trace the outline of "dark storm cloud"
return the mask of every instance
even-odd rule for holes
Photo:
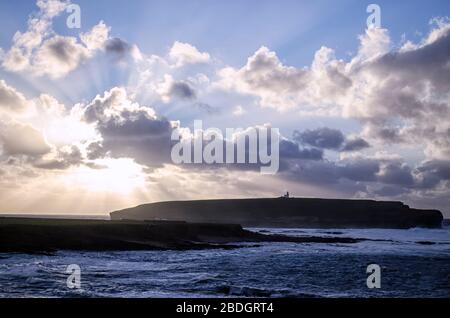
[[[399,187],[398,186],[386,185],[374,190],[373,193],[377,195],[377,196],[386,197],[393,197],[401,195],[407,193],[409,190],[405,188]]]
[[[105,45],[105,50],[106,52],[115,56],[118,58],[122,58],[126,56],[130,51],[131,50],[131,46],[125,41],[119,38],[114,38],[107,40],[107,41]]]
[[[124,112],[121,119],[113,118],[99,124],[98,129],[102,136],[103,140],[101,147],[108,152],[114,157],[128,157],[133,158],[138,162],[150,166],[158,166],[164,163],[170,162],[171,139],[172,127],[170,122],[165,119],[150,118],[145,112],[130,113]]]
[[[280,153],[280,159],[295,159],[318,160],[322,160],[323,156],[323,152],[321,149],[311,148],[300,148],[297,142],[285,139],[284,139],[280,141],[279,149]]]
[[[62,37],[59,37],[54,39],[54,41],[49,41],[47,46],[48,50],[53,56],[54,57],[62,62],[66,63],[71,60],[74,47],[73,43],[70,42],[66,39]]]
[[[450,84],[450,77],[449,73],[450,69],[450,29],[441,31],[443,32],[435,41],[408,51],[392,52],[385,55],[372,63],[369,67],[381,76],[388,76],[392,74],[400,75],[411,81],[430,81],[437,90],[442,91],[447,91]]]
[[[91,160],[99,159],[105,157],[107,153],[102,145],[102,143],[100,142],[94,142],[89,144],[86,150],[87,150],[87,158]]]
[[[444,160],[430,160],[432,161],[427,161],[423,163],[416,169],[419,173],[419,178],[418,182],[417,187],[425,189],[431,189],[438,185],[441,181],[445,181],[450,180],[450,161]]]
[[[105,92],[103,96],[98,96],[89,104],[84,109],[84,119],[90,123],[95,123],[98,131],[101,135],[103,141],[93,143],[87,147],[88,154],[88,158],[98,158],[108,154],[114,158],[133,158],[139,163],[151,167],[160,166],[161,164],[170,162],[171,134],[173,129],[171,122],[164,118],[159,118],[154,115],[154,111],[148,107],[140,106],[129,99],[126,91],[122,88],[114,88],[109,91]]]
[[[169,96],[181,99],[186,99],[191,100],[196,98],[196,94],[194,89],[186,82],[182,81],[176,81],[171,84],[169,91]]]
[[[297,158],[301,159],[310,160],[322,160],[323,158],[323,150],[314,148],[303,148],[299,150],[299,154]]]
[[[354,138],[356,139],[351,139],[346,141],[342,148],[342,151],[347,152],[353,151],[357,151],[361,150],[365,148],[369,148],[370,147],[369,143],[365,140],[361,138]]]
[[[404,186],[410,186],[414,185],[414,180],[412,174],[411,168],[404,164],[400,164],[395,162],[393,163],[389,163],[383,166],[381,171],[378,177],[378,181],[388,184],[392,184]]]
[[[282,162],[280,173],[282,177],[299,182],[304,182],[326,186],[334,184],[342,184],[342,187],[348,187],[352,184],[371,185],[378,185],[377,191],[381,191],[381,186],[385,187],[384,192],[390,190],[394,193],[404,193],[421,189],[432,189],[442,180],[450,179],[450,162],[429,162],[420,167],[414,169],[399,160],[359,158],[331,161],[326,160],[316,161],[286,158]]]
[[[376,181],[377,176],[376,175],[380,169],[380,164],[377,160],[363,159],[356,160],[348,161],[341,165],[337,169],[340,177],[355,181],[359,181],[372,182]]]
[[[296,182],[309,183],[319,185],[331,185],[335,184],[339,182],[339,178],[337,174],[336,166],[333,162],[325,161],[298,160],[296,161],[289,161],[289,167],[283,170],[281,174],[283,177]]]
[[[406,46],[399,50],[390,52],[372,60],[364,63],[352,71],[352,75],[362,75],[365,79],[367,74],[374,83],[373,88],[363,98],[364,102],[355,106],[353,114],[361,118],[368,129],[368,136],[390,143],[407,143],[412,141],[417,142],[419,136],[424,145],[432,144],[438,139],[442,153],[448,152],[448,146],[443,137],[428,133],[435,130],[436,124],[445,124],[450,115],[450,108],[448,102],[448,95],[450,83],[450,27],[442,23],[436,28],[419,44]],[[406,126],[401,122],[402,118],[408,120],[408,125],[411,129],[407,131],[400,129]],[[390,126],[394,120],[400,127]]]
[[[442,160],[431,160],[433,161],[428,161],[423,164],[419,167],[419,171],[428,173],[434,175],[439,178],[445,180],[450,180],[450,161]]]
[[[379,161],[370,159],[354,159],[356,160],[336,161],[336,162],[324,160],[320,161],[302,160],[292,160],[288,162],[289,166],[283,170],[283,176],[289,179],[301,182],[306,182],[323,185],[331,184],[335,184],[343,182],[347,184],[345,180],[349,180],[353,182],[377,182],[381,163]]]
[[[97,95],[94,100],[85,107],[83,115],[85,121],[89,123],[100,122],[106,120],[105,110],[112,109],[116,108],[122,104],[126,101],[126,94],[125,90],[118,88],[114,88],[109,91],[104,93],[104,96]]]
[[[328,68],[327,70],[327,74],[330,80],[334,85],[333,88],[336,90],[340,91],[344,91],[352,86],[352,80],[346,76],[336,69],[334,68]]]
[[[373,127],[371,130],[371,136],[376,137],[387,142],[392,143],[400,143],[404,141],[404,139],[401,135],[398,129],[399,128],[383,127]]]
[[[75,146],[71,146],[69,150],[58,150],[57,158],[48,160],[46,159],[40,159],[33,162],[34,167],[43,169],[54,170],[63,170],[68,168],[72,166],[76,166],[82,164],[84,159],[81,152],[79,148]]]
[[[307,130],[303,132],[294,131],[294,139],[300,142],[314,147],[326,149],[339,149],[344,142],[345,138],[341,131],[336,129],[332,129],[326,127],[313,130]]]
[[[146,111],[136,111],[132,112],[128,111],[123,111],[121,114],[121,118],[114,117],[98,124],[98,129],[103,137],[110,138],[125,139],[134,138],[138,139],[152,137],[156,137],[160,135],[165,135],[169,132],[171,132],[171,125],[169,121],[165,119],[160,119],[149,117]]]
[[[344,135],[340,130],[325,127],[312,130],[307,130],[302,132],[294,131],[293,135],[293,139],[299,142],[299,143],[322,149],[326,149],[346,152],[362,150],[362,149],[370,147],[367,141],[361,138],[357,137],[358,138],[347,139]]]

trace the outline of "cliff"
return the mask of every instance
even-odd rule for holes
[[[423,210],[413,209],[400,202],[365,200],[323,199],[309,198],[262,198],[260,199],[234,199],[160,202],[142,205],[110,213],[111,219],[116,220],[124,219],[131,220],[163,220],[216,223],[233,223],[248,227],[289,227],[356,228],[401,228],[424,227],[440,227],[443,220],[441,212],[434,210]]]

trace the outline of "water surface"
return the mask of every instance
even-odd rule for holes
[[[54,255],[0,254],[0,297],[7,297],[237,297],[439,297],[450,297],[450,227],[439,229],[386,230],[382,229],[351,230],[347,229],[326,230],[320,229],[251,229],[268,233],[278,233],[290,235],[310,235],[360,237],[384,240],[380,241],[367,241],[354,244],[324,244],[264,243],[257,247],[243,244],[244,248],[229,250],[174,251],[105,252],[58,252]],[[381,265],[381,289],[368,289],[366,285],[366,267],[373,263]],[[81,290],[68,289],[66,282],[68,275],[64,272],[69,264],[78,264],[81,269]]]

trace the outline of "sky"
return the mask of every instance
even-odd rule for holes
[[[450,218],[450,1],[287,1],[259,0],[203,1],[101,0],[97,1],[25,0],[0,2],[0,198],[0,213],[99,214],[144,203],[167,200],[279,196],[288,190],[293,196],[389,200],[402,201],[413,207],[439,209]],[[192,132],[194,120],[202,120],[204,128],[278,128],[280,133],[280,169],[276,175],[264,175],[252,165],[177,165],[170,157],[172,131],[180,129],[186,142],[196,138]],[[367,5],[376,3],[380,9],[380,27],[367,27]],[[80,7],[80,28],[69,28],[67,22],[73,12],[66,10],[74,4]]]

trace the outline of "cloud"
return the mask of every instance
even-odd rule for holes
[[[119,121],[125,118],[131,118],[136,114],[143,114],[150,118],[156,118],[155,112],[152,108],[141,106],[130,99],[125,88],[121,87],[115,87],[101,95],[97,95],[91,102],[84,106],[78,106],[81,107],[85,107],[80,110],[83,114],[84,119],[89,123],[95,123],[100,124],[108,122],[110,120],[115,120]]]
[[[233,110],[232,114],[235,116],[241,116],[245,114],[246,112],[246,111],[241,105],[237,105]]]
[[[409,193],[408,192],[408,190],[404,188],[399,187],[390,185],[386,185],[379,187],[375,188],[372,192],[374,194],[378,197],[388,197],[390,198]]]
[[[342,147],[341,151],[357,151],[372,145],[394,144],[399,143],[412,145],[423,144],[423,150],[428,158],[443,159],[450,154],[450,144],[447,132],[449,128],[448,121],[450,114],[449,86],[450,54],[450,24],[448,19],[434,19],[432,29],[428,35],[417,44],[410,42],[399,49],[395,48],[386,29],[372,28],[359,37],[360,45],[356,55],[347,62],[336,58],[332,49],[322,46],[316,53],[310,67],[297,68],[284,65],[273,51],[263,46],[250,57],[242,68],[225,67],[218,71],[218,80],[212,84],[219,89],[254,97],[261,107],[272,107],[283,112],[291,111],[310,116],[333,116],[356,119],[362,124],[364,139],[347,140],[348,144],[338,145],[342,138],[335,134],[334,145],[327,145],[328,149]]]
[[[352,61],[352,67],[355,67],[355,63],[356,65],[367,63],[367,62],[389,53],[391,46],[391,41],[387,29],[379,28],[367,28],[365,34],[359,36],[360,44],[357,55]]]
[[[88,50],[93,51],[103,49],[108,40],[111,28],[106,25],[103,21],[101,21],[92,28],[89,32],[80,34],[80,39],[85,45]]]
[[[50,152],[51,148],[41,133],[30,125],[24,124],[17,122],[11,122],[9,123],[1,123],[0,129],[0,140],[4,155],[17,156],[23,155],[33,157],[41,156]]]
[[[371,123],[370,122],[365,124],[362,134],[368,138],[373,138],[389,144],[401,143],[406,142],[404,134],[401,132],[401,128],[397,126],[391,126],[383,124]]]
[[[175,123],[163,118],[158,118],[155,112],[152,108],[140,105],[132,101],[124,88],[115,87],[109,91],[105,92],[103,96],[98,96],[90,103],[84,107],[84,117],[87,122],[94,123],[103,140],[99,143],[96,143],[87,148],[89,152],[88,156],[94,158],[107,153],[114,158],[133,158],[138,162],[150,166],[158,166],[170,160],[171,138],[172,129],[175,128]]]
[[[407,82],[413,84],[412,77],[413,75],[419,83],[429,82],[438,93],[447,92],[450,80],[447,74],[449,67],[450,57],[448,53],[450,49],[450,29],[449,25],[445,24],[432,31],[431,34],[435,34],[435,32],[440,31],[433,37],[433,41],[427,40],[425,44],[413,49],[387,53],[377,59],[367,66],[369,70],[373,72],[377,77],[389,76],[393,74],[400,77],[399,81],[403,83]]]
[[[28,102],[24,96],[19,92],[12,87],[7,85],[4,80],[0,80],[0,111],[5,111],[9,112],[18,113],[23,111],[28,107]]]
[[[354,160],[344,160],[342,164],[338,166],[339,175],[343,178],[354,181],[361,182],[375,182],[377,179],[377,174],[380,169],[380,163],[378,160],[370,159],[361,159]]]
[[[363,156],[359,154],[355,154],[333,161],[325,159],[319,160],[308,160],[290,155],[280,147],[280,155],[284,152],[279,177],[293,182],[319,185],[319,186],[342,191],[348,195],[366,198],[382,196],[387,198],[402,195],[405,201],[421,202],[421,198],[430,198],[448,192],[448,180],[450,180],[450,160],[440,160],[426,161],[415,166],[411,166],[399,157],[380,153],[372,156]],[[289,152],[291,153],[297,148],[291,147]]]
[[[285,162],[280,174],[280,177],[294,182],[305,183],[339,191],[353,197],[364,194],[365,197],[377,196],[377,194],[384,193],[389,189],[393,192],[393,196],[400,194],[407,194],[412,197],[417,194],[429,191],[435,187],[437,183],[424,185],[423,176],[418,175],[419,168],[411,168],[405,163],[396,159],[388,159],[355,157],[336,161],[322,160],[297,160]]]
[[[322,47],[316,52],[310,67],[298,68],[283,65],[275,53],[266,47],[262,47],[249,57],[246,64],[240,69],[226,67],[218,71],[219,79],[214,85],[222,89],[253,96],[259,99],[259,104],[264,107],[272,107],[281,111],[296,109],[311,115],[337,114],[369,121],[392,118],[396,116],[404,118],[422,118],[428,114],[448,115],[448,106],[441,98],[447,98],[449,58],[448,53],[450,40],[449,38],[450,28],[443,22],[431,32],[433,40],[428,40],[421,44],[405,49],[394,51],[387,30],[374,28],[368,29],[364,35],[360,36],[360,47],[355,57],[348,62],[336,59],[333,49]]]
[[[84,163],[84,158],[80,150],[77,146],[73,145],[71,146],[64,146],[57,150],[56,154],[54,154],[49,158],[43,157],[33,161],[33,166],[37,168],[51,170],[63,170],[68,168],[72,166],[77,166]]]
[[[117,60],[117,61],[122,62],[127,59],[129,59],[134,62],[142,60],[143,56],[139,49],[136,45],[132,45],[122,39],[115,37],[116,38],[111,38],[107,40],[104,44],[104,48],[105,52]]]
[[[158,84],[155,90],[161,97],[162,101],[166,103],[170,102],[174,99],[191,101],[196,99],[196,92],[190,83],[186,81],[182,81],[176,80],[169,74],[164,74],[164,80]]]
[[[210,105],[206,103],[199,102],[195,102],[197,103],[194,103],[194,107],[209,115],[215,115],[220,113],[220,110],[215,107]]]
[[[334,53],[331,49],[323,47],[317,52],[310,68],[298,68],[284,65],[279,59],[276,53],[263,46],[248,58],[246,65],[239,69],[226,67],[218,71],[219,79],[214,85],[219,88],[228,91],[236,91],[240,93],[257,97],[260,106],[274,108],[280,111],[286,111],[300,108],[307,113],[325,112],[329,114],[334,111],[328,104],[332,103],[350,87],[352,82],[344,73],[345,63],[334,59]]]
[[[347,152],[350,151],[358,151],[370,147],[370,145],[367,141],[362,138],[354,138],[352,139],[348,139],[344,144],[341,151]]]
[[[450,35],[448,30],[441,33],[439,37],[432,42],[412,49],[388,52],[373,59],[353,66],[352,75],[358,83],[365,84],[365,88],[358,92],[352,91],[351,101],[356,101],[356,97],[360,102],[354,103],[349,102],[345,110],[346,114],[355,117],[385,119],[394,116],[405,118],[418,118],[430,113],[442,115],[448,113],[448,107],[439,102],[438,95],[446,93],[449,82],[448,76],[446,74],[450,57],[446,53],[450,47]],[[355,90],[363,86],[354,86]],[[355,65],[355,59],[351,62]]]
[[[417,176],[419,180],[419,186],[426,188],[432,188],[439,184],[442,180],[450,180],[450,160],[429,160],[431,161],[426,161],[421,164],[417,169]]]
[[[299,144],[293,141],[286,139],[280,140],[279,152],[281,160],[288,159],[293,159],[316,160],[323,160],[323,152],[321,149],[311,148],[300,148]]]
[[[49,94],[42,94],[29,100],[24,97],[22,93],[7,85],[5,81],[0,81],[0,165],[5,163],[9,165],[21,165],[29,170],[30,174],[36,172],[34,168],[45,169],[66,169],[74,165],[89,164],[82,154],[83,143],[86,139],[95,138],[88,126],[80,121],[76,113],[67,110],[65,106]]]
[[[120,57],[121,57],[127,54],[131,48],[129,44],[123,40],[119,38],[111,38],[113,39],[109,39],[106,43],[105,50],[110,53],[114,54]]]
[[[70,1],[50,0],[38,0],[36,4],[40,9],[40,13],[44,16],[48,18],[51,18],[55,17],[65,10],[70,3]]]
[[[89,51],[77,42],[76,38],[72,37],[66,37],[56,36],[44,42],[42,46],[37,50],[33,60],[33,68],[37,76],[48,75],[54,78],[58,78],[61,77],[77,68],[83,60],[89,56]]]
[[[414,184],[414,180],[412,174],[411,168],[407,164],[403,163],[400,164],[395,162],[391,162],[381,165],[380,171],[379,171],[377,180],[383,183],[398,185],[407,186],[411,186]]]
[[[48,76],[52,78],[60,78],[73,71],[84,61],[91,57],[97,52],[104,49],[105,44],[108,40],[110,28],[101,21],[89,31],[80,35],[80,41],[75,37],[57,35],[52,28],[52,19],[64,11],[70,3],[69,1],[49,0],[41,0],[36,3],[41,10],[29,17],[27,31],[23,33],[19,31],[15,33],[11,48],[5,52],[1,62],[3,67],[7,70],[13,72],[18,72],[31,74],[37,76]]]
[[[348,193],[365,191],[369,185],[375,184],[396,187],[399,193],[407,193],[415,189],[424,188],[418,177],[418,170],[411,168],[396,157],[379,155],[373,158],[363,158],[356,155],[336,161],[325,160],[323,149],[329,149],[337,151],[356,151],[368,147],[368,143],[364,139],[357,137],[346,138],[338,129],[322,128],[301,133],[295,133],[292,140],[282,138],[280,145],[280,177],[294,182],[324,185],[338,188],[341,184],[342,190],[347,189]],[[117,158],[132,158],[148,167],[156,168],[171,163],[170,154],[171,144],[169,140],[172,131],[177,125],[165,119],[157,117],[152,109],[131,101],[125,90],[121,88],[113,88],[102,96],[98,96],[84,108],[85,119],[90,122],[94,122],[103,141],[91,144],[88,148],[88,158],[93,159],[106,156]],[[224,165],[201,165],[201,167],[187,167],[200,173],[224,168]],[[246,164],[226,166],[229,171],[240,170],[254,170],[258,167]],[[358,182],[353,184],[348,182]]]
[[[227,90],[235,90],[241,93],[255,95],[260,98],[260,105],[268,107],[275,107],[281,109],[285,109],[295,106],[297,97],[306,85],[307,79],[307,72],[304,70],[299,70],[293,67],[284,66],[279,60],[275,52],[270,51],[267,47],[262,47],[255,52],[253,56],[249,57],[246,65],[239,70],[229,67],[225,68],[219,71],[220,82],[216,85]]]
[[[205,52],[201,52],[195,47],[190,44],[176,41],[172,46],[169,52],[169,58],[174,62],[176,67],[180,67],[191,64],[208,63],[210,60],[210,55]]]
[[[97,141],[89,143],[89,144],[86,149],[87,151],[87,158],[91,160],[93,160],[103,158],[107,156],[108,155],[101,142]]]
[[[341,152],[345,152],[358,151],[370,147],[369,143],[364,139],[359,137],[355,137],[347,138],[340,130],[325,127],[312,130],[306,130],[302,132],[294,131],[293,136],[294,140],[302,144],[303,144],[322,149],[327,149]]]
[[[340,148],[344,142],[345,138],[341,131],[339,130],[327,128],[326,127],[313,130],[307,130],[301,133],[297,131],[294,134],[294,138],[299,141],[303,143],[314,147],[326,149],[332,149],[336,150]]]
[[[163,197],[180,196],[176,192],[189,186],[191,181],[197,185],[207,184],[213,195],[220,197],[225,193],[241,195],[273,195],[286,186],[309,191],[304,193],[357,198],[394,198],[422,204],[448,201],[450,190],[450,142],[449,109],[450,25],[446,19],[435,20],[429,34],[416,43],[408,42],[400,47],[391,41],[388,30],[371,28],[359,37],[359,47],[353,58],[339,59],[331,48],[320,46],[309,64],[303,67],[291,66],[272,50],[263,46],[236,67],[227,66],[188,43],[175,42],[166,56],[147,55],[123,39],[110,36],[111,28],[101,21],[90,30],[73,37],[57,35],[52,27],[52,20],[64,11],[67,2],[56,1],[38,1],[39,11],[30,16],[27,29],[14,35],[10,49],[0,52],[1,63],[6,70],[33,76],[47,76],[50,84],[72,72],[93,57],[117,63],[133,61],[127,68],[120,68],[127,87],[107,87],[92,100],[65,106],[45,91],[29,99],[4,81],[0,81],[0,137],[2,153],[0,167],[10,178],[14,173],[3,165],[9,164],[19,171],[16,175],[51,174],[62,176],[77,168],[98,169],[102,160],[129,160],[142,166],[155,191]],[[260,165],[192,165],[174,166],[170,158],[171,134],[176,127],[181,129],[186,142],[196,137],[181,122],[190,122],[193,115],[208,116],[222,111],[230,117],[212,117],[217,125],[242,124],[253,127],[267,118],[290,132],[296,116],[309,115],[312,121],[323,122],[321,116],[327,116],[333,127],[343,122],[341,129],[324,127],[294,132],[293,136],[280,136],[280,170],[276,176],[266,179],[254,173]],[[169,119],[157,114],[156,108],[173,117]],[[191,190],[190,195],[201,195],[201,191]],[[271,109],[253,111],[257,106]],[[380,148],[391,152],[379,153]]]
[[[445,159],[450,153],[450,144],[446,133],[449,128],[447,119],[450,115],[450,107],[448,89],[450,82],[448,75],[450,68],[450,24],[446,20],[441,20],[420,43],[414,44],[410,42],[399,50],[381,51],[370,59],[366,61],[360,57],[365,55],[360,53],[349,65],[349,74],[354,84],[343,101],[343,115],[359,119],[363,123],[363,136],[381,144],[392,144],[401,143],[407,145],[423,145],[422,149],[427,157],[431,159]]]
[[[179,81],[177,82],[173,82],[170,87],[169,90],[168,94],[172,97],[174,97],[182,99],[195,99],[196,95],[195,91],[194,90],[187,82]]]

